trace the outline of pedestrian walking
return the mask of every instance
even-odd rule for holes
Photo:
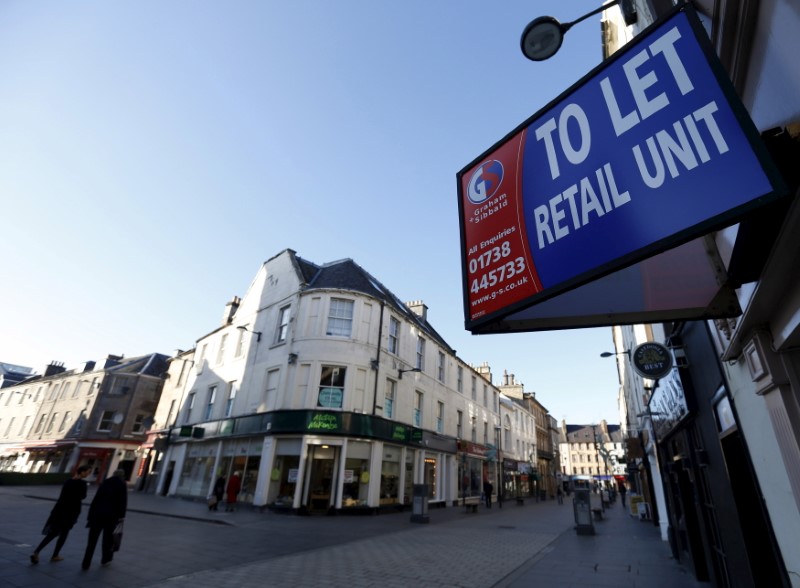
[[[226,490],[226,511],[231,512],[235,510],[238,494],[241,488],[241,481],[240,472],[235,472],[229,479]]]
[[[127,507],[127,486],[125,480],[125,470],[117,469],[112,476],[103,481],[99,487],[90,506],[87,519],[87,526],[89,530],[88,542],[82,563],[82,570],[89,569],[98,539],[102,533],[101,556],[101,565],[106,566],[112,562],[114,550],[113,536],[118,524],[125,518]]]
[[[212,493],[212,497],[209,503],[209,510],[217,511],[219,503],[222,501],[225,491],[225,476],[219,476],[215,483]]]
[[[55,548],[50,561],[56,563],[64,560],[59,554],[65,543],[71,529],[77,521],[80,514],[82,501],[87,497],[87,484],[85,480],[91,472],[91,468],[85,465],[77,468],[74,475],[63,484],[59,497],[50,514],[43,529],[44,538],[30,556],[31,563],[36,565],[39,561],[39,555],[44,547],[57,537]]]
[[[560,485],[557,488],[556,492],[557,496],[557,500],[559,505],[563,504],[563,491]]]
[[[492,504],[492,500],[493,486],[489,479],[485,479],[483,486],[485,500],[485,504],[487,508],[491,508]]]
[[[626,497],[627,491],[626,487],[624,483],[621,483],[619,487],[619,492],[621,500],[622,506],[625,507],[626,505]]]

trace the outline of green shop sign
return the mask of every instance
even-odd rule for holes
[[[423,430],[366,414],[321,410],[283,410],[202,423],[201,437],[212,438],[265,434],[322,434],[372,438],[398,443],[420,445],[423,441]],[[174,435],[182,437],[198,437],[197,427],[185,426],[176,429]]]

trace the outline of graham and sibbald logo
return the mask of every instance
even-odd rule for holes
[[[497,160],[489,160],[480,165],[474,172],[471,177],[468,186],[468,199],[474,204],[480,204],[493,196],[499,188],[503,178],[503,167],[501,162]]]

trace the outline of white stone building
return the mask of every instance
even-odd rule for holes
[[[152,475],[148,487],[163,494],[202,498],[209,495],[216,479],[237,473],[243,482],[239,500],[253,505],[313,512],[362,508],[397,508],[410,503],[415,484],[425,485],[429,502],[445,505],[479,498],[484,477],[496,476],[495,464],[486,457],[500,424],[498,388],[457,356],[427,320],[427,309],[421,301],[404,304],[371,275],[349,259],[316,266],[288,249],[263,263],[245,295],[229,302],[220,326],[197,340],[194,350],[174,356],[151,434],[147,471]]]

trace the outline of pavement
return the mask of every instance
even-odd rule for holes
[[[130,492],[124,546],[107,569],[96,565],[84,573],[77,566],[84,543],[82,524],[76,525],[62,553],[67,561],[53,564],[45,560],[53,546],[45,548],[42,563],[34,567],[28,560],[32,543],[39,540],[31,526],[42,524],[60,488],[48,486],[0,487],[0,570],[0,587],[48,587],[191,588],[320,587],[520,588],[541,585],[553,587],[615,587],[686,588],[703,587],[680,562],[672,559],[668,544],[661,540],[657,526],[633,517],[618,503],[608,507],[602,520],[594,522],[594,535],[577,535],[570,498],[560,505],[554,500],[537,502],[529,498],[522,507],[512,501],[470,514],[462,506],[429,510],[429,524],[412,522],[409,512],[363,516],[297,516],[270,512],[243,506],[231,513],[209,511],[202,502]]]

